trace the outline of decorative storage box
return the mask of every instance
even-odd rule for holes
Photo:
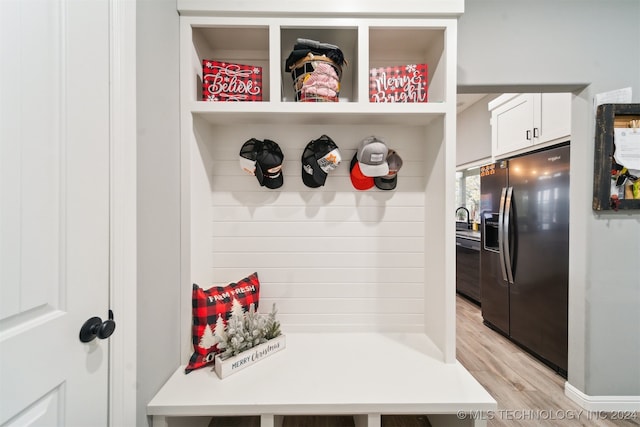
[[[202,96],[205,101],[223,102],[236,101],[262,101],[262,67],[257,66],[237,64],[206,59],[202,61],[203,65],[203,71]]]
[[[258,362],[282,350],[286,347],[286,339],[284,334],[279,336],[230,358],[222,360],[219,355],[215,355],[215,360],[214,369],[218,377],[222,379]]]
[[[374,68],[370,69],[369,80],[369,88],[370,102],[378,103],[395,102],[404,103],[427,102],[428,82],[428,69],[427,64],[408,64],[408,65],[388,67]]]

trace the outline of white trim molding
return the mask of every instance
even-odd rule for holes
[[[591,396],[584,393],[573,386],[569,382],[565,382],[565,395],[583,408],[588,411],[601,412],[630,411],[640,411],[640,396]]]
[[[136,172],[136,25],[136,1],[124,0],[109,0],[110,29],[110,134],[110,304],[117,326],[116,332],[110,339],[109,418],[109,426],[136,426],[137,359],[136,336],[137,330],[136,315],[137,305]]]

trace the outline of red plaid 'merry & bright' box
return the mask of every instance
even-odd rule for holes
[[[404,103],[427,102],[428,82],[428,69],[427,64],[408,64],[408,65],[388,67],[374,68],[370,69],[369,82],[369,88],[370,102],[378,103],[395,102]]]
[[[203,100],[208,101],[228,102],[229,101],[262,101],[262,67],[249,65],[236,64],[205,59],[203,62],[203,78],[202,89]]]

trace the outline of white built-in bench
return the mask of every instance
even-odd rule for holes
[[[338,333],[332,334],[286,334],[286,348],[255,364],[222,380],[208,367],[184,375],[184,366],[179,367],[147,406],[147,413],[153,417],[153,427],[188,426],[207,426],[212,416],[260,416],[262,427],[281,426],[286,415],[353,415],[356,426],[380,427],[382,414],[418,414],[427,415],[432,426],[445,425],[486,425],[486,413],[497,409],[496,402],[460,363],[444,363],[440,353],[426,336],[421,334]]]

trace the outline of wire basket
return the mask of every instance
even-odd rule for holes
[[[320,56],[309,53],[290,67],[295,95],[295,101],[300,102],[338,102],[342,72],[342,67],[326,56]]]

